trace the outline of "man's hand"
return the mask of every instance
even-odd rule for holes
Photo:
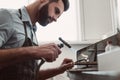
[[[59,71],[60,69],[61,73],[66,72],[64,71],[71,69],[74,65],[74,61],[73,63],[72,59],[69,59],[65,58],[62,63],[60,67],[59,66]]]
[[[53,43],[49,43],[51,44],[46,44],[44,45],[31,47],[31,56],[35,58],[36,59],[40,59],[41,57],[45,59],[47,62],[51,62],[56,60],[57,57],[58,59],[58,57],[61,52],[60,48],[55,44]]]

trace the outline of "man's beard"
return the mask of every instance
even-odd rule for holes
[[[39,11],[38,19],[38,23],[43,26],[45,26],[49,24],[48,18],[50,18],[50,16],[48,14],[48,5],[50,4],[46,4],[46,5],[42,7]]]

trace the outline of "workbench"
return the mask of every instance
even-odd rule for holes
[[[89,71],[84,71],[73,69],[72,70],[68,70],[67,72],[67,76],[68,76],[70,80],[120,80],[120,72],[114,71],[91,71],[87,70]]]

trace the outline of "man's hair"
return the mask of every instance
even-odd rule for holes
[[[69,7],[69,1],[67,0],[62,0],[62,1],[64,5],[64,11],[67,11]],[[60,0],[50,0],[50,4],[52,2],[58,2]]]

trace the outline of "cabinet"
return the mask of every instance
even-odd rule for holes
[[[115,5],[116,7],[115,2],[117,0],[80,0],[80,11],[81,9],[80,13],[81,23],[82,31],[81,29],[82,33],[82,40],[85,41],[101,40],[104,36],[108,36],[107,37],[112,35],[112,34],[116,33],[117,22],[115,18],[116,14],[115,13],[115,8],[116,10]]]

